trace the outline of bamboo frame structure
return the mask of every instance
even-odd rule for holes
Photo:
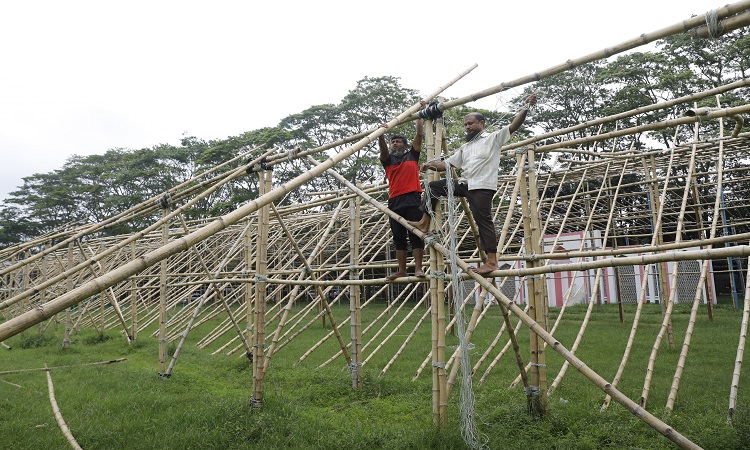
[[[532,412],[542,415],[547,411],[549,392],[558,386],[570,364],[604,392],[603,409],[613,399],[682,448],[698,447],[645,409],[651,374],[663,338],[673,336],[670,314],[676,302],[692,301],[691,318],[667,403],[668,412],[675,408],[683,368],[689,363],[690,336],[702,304],[713,301],[717,260],[750,256],[749,234],[726,231],[748,225],[750,166],[750,132],[701,140],[698,130],[706,124],[750,112],[750,104],[714,109],[708,117],[685,117],[602,133],[602,125],[749,86],[749,79],[539,136],[506,147],[507,158],[516,162],[512,172],[499,175],[496,205],[501,268],[485,279],[469,271],[469,264],[481,259],[470,214],[463,212],[455,231],[459,249],[452,255],[438,240],[430,240],[429,287],[424,278],[406,277],[387,282],[385,274],[396,262],[382,256],[389,251],[388,218],[408,223],[388,210],[386,185],[355,186],[336,173],[335,166],[371,143],[391,127],[412,119],[421,105],[415,104],[382,127],[313,149],[293,152],[253,149],[253,161],[233,170],[222,164],[159,196],[98,224],[76,224],[0,252],[6,262],[0,270],[0,342],[37,324],[42,328],[65,313],[66,330],[85,326],[120,330],[131,341],[158,322],[159,373],[169,375],[180,350],[166,369],[166,345],[201,329],[198,346],[231,355],[252,349],[253,367],[252,405],[261,406],[264,379],[272,360],[301,334],[327,320],[332,331],[296,357],[299,365],[315,351],[331,354],[326,366],[344,354],[355,390],[362,386],[363,366],[376,356],[386,361],[378,374],[385,377],[394,364],[412,364],[418,377],[425,365],[432,362],[434,424],[445,426],[451,390],[462,359],[457,352],[447,359],[446,289],[458,278],[474,285],[451,303],[455,309],[473,307],[467,339],[472,340],[480,327],[487,327],[485,297],[488,293],[502,306],[503,323],[471,372],[484,383],[501,357],[512,347],[527,394],[534,389]],[[597,303],[637,303],[630,333],[618,372],[610,381],[590,369],[575,353],[587,334],[585,319],[570,350],[554,337],[568,305],[588,305],[587,320]],[[641,398],[635,402],[616,389],[629,360],[639,326],[641,307],[648,301],[659,301],[664,310],[663,320],[649,360]],[[704,16],[699,16],[590,55],[441,105],[445,108],[461,105],[706,23]],[[260,196],[232,212],[210,220],[184,221],[182,214],[202,198],[228,186],[258,165]],[[643,132],[675,128],[692,124],[697,131],[691,141],[643,151],[628,144]],[[339,151],[288,182],[273,187],[270,166],[334,149]],[[284,205],[281,198],[318,176],[330,176],[342,189],[311,194],[304,205]],[[729,397],[729,419],[736,409],[750,305],[748,287]],[[417,363],[399,358],[426,322],[429,313],[432,346]],[[103,237],[102,229],[136,218],[154,217],[152,224],[130,235]],[[516,338],[523,324],[530,330],[530,363],[525,364]],[[546,365],[557,353],[565,365],[548,389]],[[750,8],[750,1],[742,1],[716,10],[720,18],[729,18]],[[369,324],[362,323],[362,310],[387,301],[387,307]],[[348,293],[348,315],[338,320],[331,307]],[[433,156],[444,140],[425,134],[425,147]],[[566,274],[572,282],[567,289],[555,291],[551,280]],[[461,78],[468,70],[424,98],[428,101]],[[455,257],[460,273],[446,274],[446,262]],[[551,331],[548,316],[550,306],[561,308]],[[573,130],[591,129],[586,138],[566,139]],[[350,343],[344,343],[340,330],[349,325]],[[729,204],[721,199],[728,190],[738,199]],[[344,207],[349,210],[348,226],[341,226]],[[507,339],[494,359],[489,358],[501,341]],[[558,165],[545,168],[541,163],[555,158]],[[437,220],[432,224],[445,232],[446,225]],[[743,162],[729,168],[724,163],[730,160]],[[681,263],[698,266],[686,272]],[[213,329],[201,328],[215,318]],[[723,272],[734,276],[733,264]],[[105,309],[104,294],[112,307]],[[385,292],[395,288],[393,299]]]

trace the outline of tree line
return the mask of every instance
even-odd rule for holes
[[[420,99],[419,91],[401,85],[398,77],[381,76],[361,78],[339,103],[316,105],[284,118],[275,126],[248,131],[237,136],[207,141],[195,136],[183,136],[179,145],[163,144],[141,149],[113,148],[99,155],[69,157],[61,168],[51,172],[23,177],[23,183],[0,204],[0,249],[65,227],[70,224],[99,222],[156,196],[210,168],[223,163],[252,148],[311,149],[369,130],[389,120]],[[530,92],[536,92],[540,100],[536,110],[527,119],[519,137],[562,129],[579,123],[699,92],[747,77],[750,66],[750,31],[741,28],[717,39],[697,39],[683,33],[658,41],[653,51],[632,52],[613,59],[594,62],[547,78],[528,86],[510,100],[507,112],[481,110],[490,125],[506,125],[517,107]],[[257,178],[249,175],[233,182],[230,189],[220,189],[186,212],[187,219],[204,219],[224,214],[258,195]],[[376,145],[371,144],[336,167],[350,182],[379,182],[384,176]],[[444,112],[449,149],[460,146],[463,133],[463,116],[471,110],[464,105]],[[662,109],[622,120],[618,128],[676,118],[686,109],[682,107]],[[284,183],[308,169],[304,160],[295,160],[274,166],[274,183]],[[643,147],[672,144],[675,130],[665,129],[634,137]],[[155,217],[139,217],[125,224],[109,228],[102,233],[113,234],[130,232],[152,222]],[[721,100],[727,106],[745,104],[750,98],[747,88],[728,92]],[[306,190],[339,189],[336,180],[323,176],[312,180]],[[413,137],[413,122],[401,125],[391,132]],[[591,130],[579,130],[550,140],[566,140],[582,137]],[[699,106],[717,106],[714,97],[704,99]],[[292,192],[285,202],[302,201]],[[634,144],[621,139],[617,145],[624,147]],[[228,168],[241,166],[244,162],[238,161]],[[707,133],[717,132],[709,126]]]

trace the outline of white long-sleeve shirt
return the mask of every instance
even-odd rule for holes
[[[496,190],[498,181],[498,170],[501,154],[501,147],[510,140],[511,134],[508,126],[491,133],[483,132],[471,141],[463,145],[450,157],[446,161],[449,165],[462,169],[461,178],[466,179],[469,190],[480,189],[487,189]]]

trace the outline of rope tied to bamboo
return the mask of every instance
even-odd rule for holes
[[[254,277],[256,283],[264,283],[268,282],[269,278],[267,276],[260,274],[256,274]]]
[[[433,362],[432,365],[432,367],[444,369],[446,368],[446,363],[444,362]]]
[[[164,210],[169,209],[172,204],[173,206],[173,200],[172,202],[171,194],[167,191],[162,197],[155,201],[157,205],[160,209]]]
[[[444,280],[446,279],[446,273],[443,271],[430,271],[429,278]]]
[[[718,10],[714,9],[705,14],[708,33],[708,37],[711,39],[715,39],[723,34],[723,30],[721,25],[718,20]]]
[[[525,394],[529,397],[536,397],[540,396],[540,387],[538,386],[529,386],[528,388],[524,388]]]
[[[358,372],[359,368],[362,367],[362,363],[360,362],[355,363],[353,362],[347,366],[349,370],[350,374],[350,375]]]
[[[298,153],[302,150],[300,146],[297,146],[292,149],[288,151],[287,152],[287,158],[288,162],[291,162],[298,157]]]

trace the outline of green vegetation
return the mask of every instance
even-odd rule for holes
[[[248,403],[252,381],[252,366],[244,356],[211,355],[223,342],[199,350],[194,344],[216,324],[208,323],[193,331],[169,379],[158,376],[157,340],[144,331],[136,344],[128,345],[122,333],[110,329],[102,335],[90,329],[73,336],[70,348],[61,349],[64,324],[51,324],[42,340],[33,328],[4,342],[13,350],[0,349],[0,371],[40,367],[73,366],[51,370],[56,398],[66,422],[82,448],[308,449],[465,449],[459,428],[458,385],[449,404],[450,424],[440,432],[432,426],[430,364],[415,382],[411,379],[429,351],[429,326],[425,324],[384,377],[378,375],[411,329],[405,328],[364,366],[364,388],[354,392],[343,358],[318,369],[338,349],[333,339],[296,366],[297,359],[330,330],[314,325],[282,349],[273,360],[264,382],[262,408],[251,408]],[[543,420],[528,417],[522,388],[508,388],[518,372],[511,354],[506,354],[481,386],[476,383],[489,365],[486,361],[475,375],[476,417],[479,430],[486,437],[489,448],[518,449],[675,449],[675,445],[614,402],[604,413],[599,410],[605,395],[572,368],[549,400],[549,415]],[[738,410],[732,424],[726,423],[729,393],[742,313],[722,303],[711,322],[702,306],[673,414],[663,414],[689,316],[689,306],[677,305],[673,319],[675,348],[664,343],[658,354],[647,409],[694,442],[708,449],[750,449],[750,375],[746,367],[739,384]],[[0,375],[0,441],[5,449],[69,448],[55,421],[49,402],[45,371]],[[613,378],[630,331],[634,305],[627,305],[623,324],[614,305],[597,306],[577,355],[604,378]],[[646,305],[630,362],[618,387],[632,399],[640,398],[649,354],[661,322],[659,305]],[[498,307],[493,307],[476,331],[472,356],[474,364],[497,333],[501,322]],[[555,337],[570,349],[585,312],[585,307],[569,307]],[[546,352],[550,384],[564,361],[549,348]],[[363,309],[363,324],[373,319],[382,308],[377,305]],[[348,316],[348,305],[333,306],[339,324]],[[81,365],[126,357],[125,361],[108,365]],[[518,339],[526,347],[529,333],[523,328]],[[453,348],[459,340],[449,335],[448,346]],[[365,358],[374,351],[374,344],[365,349]],[[559,311],[552,310],[552,322]]]

